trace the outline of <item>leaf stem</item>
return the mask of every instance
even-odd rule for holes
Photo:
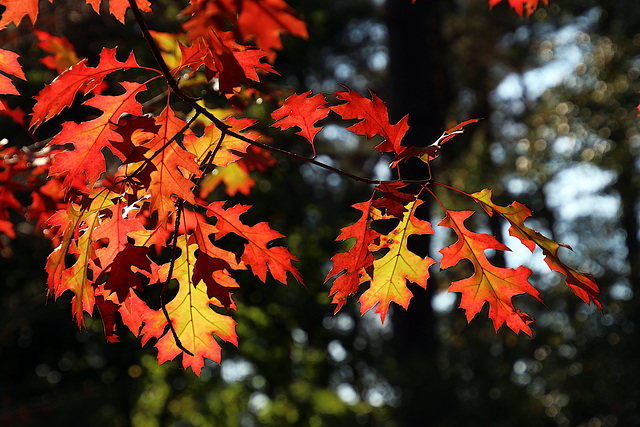
[[[183,346],[171,321],[170,316],[166,308],[166,296],[169,284],[171,280],[177,253],[177,241],[179,232],[180,220],[182,214],[183,204],[183,199],[178,199],[176,203],[176,219],[175,219],[171,259],[167,278],[163,286],[160,297],[161,307],[164,315],[167,321],[177,347],[190,356],[194,356],[195,355]]]

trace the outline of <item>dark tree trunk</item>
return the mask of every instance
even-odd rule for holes
[[[443,5],[441,0],[411,2],[410,0],[387,1],[387,20],[389,32],[390,69],[389,78],[390,100],[389,107],[392,123],[409,114],[410,130],[402,143],[408,146],[425,146],[437,138],[442,132],[449,103],[447,73],[444,65],[439,11]],[[431,302],[435,290],[430,281],[426,291],[415,284],[409,286],[414,295],[406,312],[396,307],[392,317],[394,335],[391,342],[400,374],[394,380],[401,389],[402,395],[396,419],[400,425],[407,426],[425,425],[426,420],[436,420],[439,411],[447,411],[448,393],[439,387],[440,377],[437,368],[438,341],[435,332],[436,324]],[[403,179],[423,179],[428,177],[428,170],[421,161],[404,163],[401,173]],[[412,236],[416,240],[410,241],[410,249],[421,256],[426,256],[429,249],[429,239],[424,236]],[[419,215],[428,220],[429,208]]]

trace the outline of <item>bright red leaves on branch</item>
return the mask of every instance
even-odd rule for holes
[[[65,121],[47,144],[0,148],[0,232],[14,239],[13,217],[25,216],[51,239],[55,248],[46,261],[48,292],[56,298],[67,291],[73,292],[72,312],[80,327],[97,306],[109,341],[117,341],[119,320],[144,344],[154,342],[160,363],[182,356],[182,365],[198,374],[208,359],[220,362],[222,340],[236,345],[233,292],[241,286],[234,278],[234,271],[249,270],[263,283],[271,278],[286,285],[290,277],[303,284],[295,256],[279,243],[285,237],[265,222],[246,223],[251,206],[229,202],[237,192],[250,196],[253,171],[265,171],[276,162],[269,152],[302,157],[268,145],[269,139],[250,129],[257,121],[243,116],[250,100],[272,102],[282,95],[257,84],[264,74],[277,72],[271,65],[282,46],[281,33],[308,37],[303,20],[282,0],[193,0],[183,12],[185,34],[149,33],[137,9],[150,10],[147,0],[110,0],[108,11],[123,23],[130,5],[160,68],[142,67],[132,53],[123,61],[117,58],[115,49],[104,48],[95,67],[78,58],[67,39],[36,30],[38,46],[48,54],[41,62],[61,74],[37,94],[28,127],[31,132],[44,132],[42,124],[55,119],[76,101],[94,112],[82,121]],[[361,215],[355,223],[344,227],[336,240],[347,247],[332,257],[333,266],[327,277],[337,312],[358,292],[361,313],[374,309],[384,322],[392,302],[406,309],[412,297],[409,282],[426,289],[435,260],[416,254],[412,236],[433,234],[432,224],[421,216],[430,196],[445,212],[439,225],[454,230],[455,242],[442,249],[441,269],[451,268],[464,259],[474,265],[472,276],[453,282],[448,290],[462,294],[461,305],[470,321],[486,303],[496,331],[505,323],[511,330],[531,335],[531,317],[514,307],[512,297],[523,293],[541,299],[528,280],[531,273],[526,267],[506,268],[493,266],[484,251],[509,249],[494,237],[469,230],[465,222],[474,212],[446,209],[430,188],[439,184],[430,176],[412,183],[412,190],[401,180],[382,182],[336,171],[376,186],[369,200],[352,205]],[[385,103],[372,92],[367,98],[347,88],[335,94],[293,94],[271,113],[274,129],[293,129],[309,142],[316,157],[316,137],[329,118],[346,120],[349,131],[364,137],[381,139],[376,150],[391,156],[391,168],[413,156],[429,164],[446,142],[479,119],[467,120],[444,132],[438,140],[426,147],[406,147],[401,144],[409,128],[407,116],[392,125]],[[469,194],[447,187],[477,202],[489,216],[496,213],[510,224],[509,231],[531,250],[540,247],[550,268],[566,276],[566,282],[583,301],[601,306],[594,279],[564,264],[557,255],[561,246],[524,225],[531,212],[517,201],[505,208],[492,202],[490,190]],[[214,90],[231,99],[235,115],[209,109],[183,91],[176,76],[195,83],[208,82],[204,90]],[[11,78],[26,79],[16,53],[0,49],[0,95],[19,95]],[[35,24],[39,13],[37,1],[0,0],[5,9],[0,25],[19,24],[25,17]],[[172,90],[143,106],[141,101],[155,86],[153,79],[163,79]],[[25,114],[0,100],[0,112],[26,127]],[[220,246],[219,240],[231,235],[243,242],[234,253]],[[512,7],[530,14],[537,0],[509,0]],[[114,82],[114,74],[125,71],[136,80]],[[31,204],[23,206],[16,193],[31,194]],[[153,300],[148,287],[161,288],[160,300]],[[102,0],[86,1],[99,12]],[[224,182],[224,192],[215,188]]]

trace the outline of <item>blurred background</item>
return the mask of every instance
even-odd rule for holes
[[[575,249],[560,254],[570,264],[595,275],[602,292],[603,313],[582,303],[542,261],[508,236],[506,224],[475,214],[475,229],[494,233],[514,251],[495,255],[492,262],[512,266],[523,264],[534,270],[533,283],[542,292],[546,308],[529,297],[516,297],[516,305],[534,316],[534,339],[503,329],[495,333],[485,308],[469,325],[458,306],[459,295],[446,293],[448,285],[469,273],[469,265],[440,272],[433,266],[427,292],[416,286],[408,313],[395,306],[384,325],[370,313],[360,317],[356,296],[334,317],[325,279],[332,254],[345,248],[335,241],[340,229],[358,219],[350,205],[368,199],[371,188],[306,164],[280,157],[271,172],[254,174],[256,184],[250,196],[239,195],[237,201],[254,205],[253,214],[287,236],[285,243],[298,258],[307,288],[296,284],[260,283],[250,274],[236,276],[243,289],[236,293],[239,347],[223,344],[223,364],[208,363],[199,378],[175,361],[158,366],[153,346],[142,347],[129,333],[121,335],[121,343],[106,343],[99,319],[87,319],[87,331],[78,331],[70,313],[70,295],[47,302],[44,263],[51,249],[47,240],[34,237],[29,223],[20,224],[16,241],[4,241],[0,263],[0,424],[4,426],[432,426],[628,426],[640,424],[639,295],[640,273],[639,232],[640,140],[636,107],[640,102],[640,11],[635,0],[554,0],[523,20],[504,2],[490,10],[486,0],[366,0],[290,0],[309,25],[310,40],[287,38],[275,66],[281,76],[270,81],[302,91],[335,92],[344,85],[365,95],[369,88],[387,102],[394,122],[409,113],[411,129],[405,144],[427,145],[453,124],[472,118],[485,118],[447,144],[432,168],[436,180],[472,192],[491,187],[496,202],[504,206],[517,199],[535,212],[528,225]],[[133,48],[142,64],[154,65],[130,16],[124,27],[111,17],[101,19],[80,1],[58,0],[52,5],[42,1],[38,28],[69,38],[79,56],[95,61],[103,45],[116,47],[122,58]],[[364,176],[388,178],[387,158],[372,153],[375,141],[360,140],[337,123],[326,126],[316,140],[319,160]],[[20,93],[33,95],[56,75],[35,65],[42,55],[26,22],[17,30],[0,32],[1,46],[21,52],[29,83],[18,81]],[[253,104],[249,110],[277,146],[310,155],[307,141],[268,130],[271,104]],[[176,31],[180,24],[175,18],[187,2],[155,0],[148,24],[156,31]],[[436,236],[420,248],[436,259],[443,243],[454,237],[436,229]],[[18,126],[2,117],[0,128],[11,143],[28,140]],[[437,192],[448,208],[477,208],[447,192]],[[436,225],[444,214],[434,205],[429,217]],[[423,169],[409,165],[410,173],[425,174]]]

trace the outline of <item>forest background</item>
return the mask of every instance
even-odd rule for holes
[[[361,318],[353,300],[335,317],[323,282],[339,228],[356,219],[350,205],[366,197],[366,186],[289,159],[277,158],[277,166],[265,175],[255,174],[256,186],[250,197],[256,213],[288,237],[287,245],[298,258],[307,285],[245,284],[237,297],[239,346],[223,345],[223,363],[206,365],[198,378],[174,361],[158,366],[154,349],[132,339],[107,344],[100,322],[87,320],[87,331],[78,332],[69,317],[69,296],[46,302],[44,263],[51,244],[19,229],[18,238],[4,247],[1,262],[2,326],[0,330],[0,420],[3,425],[357,425],[388,426],[429,425],[632,425],[640,423],[636,327],[638,320],[638,156],[640,148],[636,111],[640,70],[640,12],[632,1],[555,1],[523,20],[503,3],[490,10],[485,0],[396,2],[354,1],[290,1],[308,24],[309,41],[288,37],[275,65],[285,83],[299,92],[339,91],[343,84],[365,95],[368,88],[388,102],[393,122],[410,113],[413,139],[433,141],[449,126],[469,118],[486,118],[445,147],[435,166],[439,180],[471,192],[490,187],[503,206],[516,199],[535,211],[536,226],[576,249],[572,263],[594,274],[602,290],[604,314],[582,303],[551,274],[542,273],[540,258],[517,251],[504,257],[507,265],[524,262],[536,272],[535,285],[545,291],[547,308],[531,303],[526,310],[534,314],[534,340],[503,328],[496,334],[485,315],[468,324],[447,287],[456,276],[445,273],[432,278],[426,292],[417,287],[408,312],[394,309],[383,326],[371,312]],[[53,6],[43,1],[40,29],[69,38],[80,57],[95,59],[102,46],[146,49],[129,16],[124,27],[109,15],[99,16],[81,2],[57,1]],[[320,134],[323,149],[338,166],[375,176],[389,159],[370,159],[371,146],[334,126]],[[162,0],[147,19],[152,29],[168,31],[184,3]],[[21,93],[35,93],[55,75],[43,74],[20,85]],[[10,41],[40,57],[33,36],[21,38],[14,33]],[[19,133],[9,119],[2,118],[3,138]],[[484,225],[505,239],[510,239],[498,221]],[[254,117],[269,117],[256,106]]]

